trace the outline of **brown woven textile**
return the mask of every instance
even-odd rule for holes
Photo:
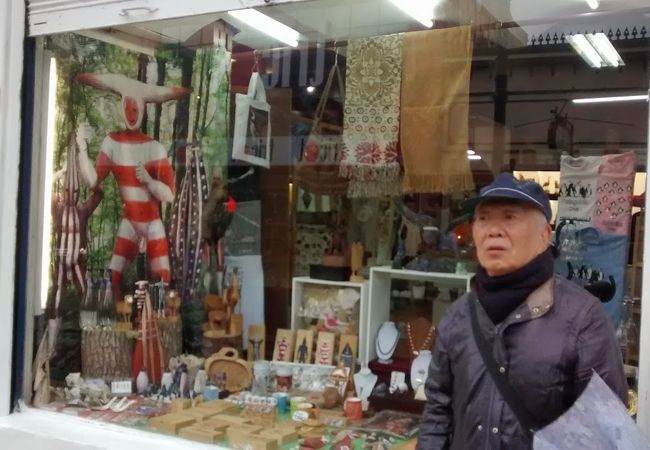
[[[403,188],[405,192],[434,192],[449,193],[475,189],[467,157],[468,135],[469,86],[472,56],[471,27],[465,26],[445,29],[406,33],[404,37],[400,129],[401,146],[404,168]]]

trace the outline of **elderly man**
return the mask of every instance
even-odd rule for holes
[[[549,200],[539,183],[517,181],[511,174],[502,173],[467,204],[474,218],[472,231],[480,267],[475,277],[473,290],[451,305],[439,324],[435,348],[426,385],[427,402],[423,413],[417,449],[531,449],[533,431],[550,423],[569,408],[585,388],[593,372],[597,372],[624,403],[628,399],[621,355],[616,344],[613,328],[596,298],[580,287],[553,274],[553,257],[549,247],[551,210]]]

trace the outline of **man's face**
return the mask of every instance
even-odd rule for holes
[[[486,201],[481,203],[476,207],[472,231],[479,262],[490,276],[498,276],[510,273],[524,266],[547,248],[549,244],[551,231],[550,227],[545,221],[541,212],[533,207],[522,203],[495,201]]]

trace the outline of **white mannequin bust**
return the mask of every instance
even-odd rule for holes
[[[362,400],[367,400],[371,394],[377,381],[378,377],[368,368],[362,368],[358,373],[354,375],[354,380],[356,391],[356,396]]]
[[[389,364],[393,361],[391,358],[397,346],[399,339],[399,331],[393,321],[386,321],[381,326],[378,332],[376,342],[376,352],[380,363]]]

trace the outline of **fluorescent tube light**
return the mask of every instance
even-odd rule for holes
[[[623,65],[625,65],[621,57],[612,44],[608,37],[603,33],[598,33],[594,34],[587,34],[586,37],[589,42],[609,66],[616,67]]]
[[[599,8],[599,0],[585,0],[589,7],[593,10],[595,10]]]
[[[420,23],[430,29],[433,25],[433,14],[434,6],[437,0],[390,0],[394,5]]]
[[[568,39],[570,43],[579,55],[592,67],[596,68],[600,68],[603,64],[603,59],[593,46],[590,43],[584,35],[580,34],[572,35]]]
[[[229,11],[228,14],[270,36],[292,47],[298,47],[299,32],[268,16],[252,9],[237,10]]]
[[[473,154],[475,155],[469,155],[467,156],[468,160],[480,160],[483,158],[479,155]]]
[[[55,152],[56,124],[56,93],[58,81],[56,59],[51,57],[49,63],[49,70],[47,108],[46,138],[45,153],[45,177],[44,181],[45,187],[43,209],[43,227],[41,232],[43,237],[41,252],[41,287],[40,298],[41,308],[45,309],[47,305],[50,275],[50,253],[52,230],[51,203],[53,185],[53,157]]]
[[[468,149],[467,152],[468,155],[475,155],[475,151],[471,149]]]
[[[575,104],[603,103],[614,102],[639,101],[648,101],[649,96],[647,95],[640,95],[618,96],[604,97],[586,98],[574,99],[571,101]]]

